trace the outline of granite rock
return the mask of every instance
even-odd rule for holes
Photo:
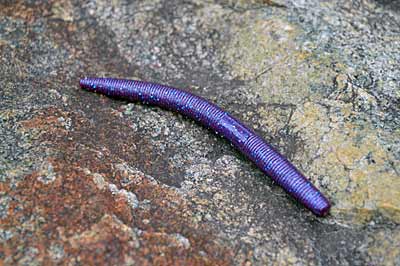
[[[155,1],[93,0],[5,1],[0,5],[0,265],[313,265],[400,265],[400,259],[400,47],[400,10],[397,1],[370,0],[336,1],[301,0],[221,0],[203,1],[159,0]],[[299,167],[334,204],[327,218],[317,218],[297,203],[223,139],[180,115],[154,107],[112,99],[83,91],[79,88],[78,79],[85,76],[102,76],[141,79],[183,88],[213,101],[253,128]]]

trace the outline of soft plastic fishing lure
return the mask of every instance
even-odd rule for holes
[[[329,212],[330,204],[328,200],[284,157],[268,144],[252,130],[248,128],[236,119],[220,108],[204,99],[191,93],[174,88],[158,84],[140,81],[105,78],[86,78],[80,80],[80,86],[89,91],[98,92],[113,97],[117,97],[152,105],[158,106],[178,112],[197,121],[225,137],[238,149],[257,165],[262,171],[268,175],[286,191],[314,213],[319,216],[324,216]]]

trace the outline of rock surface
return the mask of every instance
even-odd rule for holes
[[[289,0],[285,1],[249,0],[174,1],[166,0],[5,1],[0,5],[0,265],[82,264],[133,265],[400,265],[400,8],[396,1],[353,0],[347,1]],[[293,200],[222,139],[184,117],[158,108],[115,100],[80,90],[77,80],[85,76],[101,76],[142,79],[184,88],[213,101],[252,127],[297,165],[334,203],[328,218],[317,218]]]

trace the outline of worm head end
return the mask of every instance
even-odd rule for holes
[[[329,212],[331,207],[330,203],[328,201],[324,201],[323,204],[314,210],[315,214],[321,217],[322,217],[326,216]]]

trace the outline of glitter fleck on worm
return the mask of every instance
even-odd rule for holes
[[[104,94],[111,97],[115,97],[127,99],[133,101],[139,101],[146,104],[159,106],[163,108],[178,112],[197,121],[207,127],[227,138],[236,148],[244,154],[286,191],[315,214],[319,216],[325,216],[329,211],[330,207],[330,203],[312,183],[306,178],[283,156],[279,153],[252,130],[247,127],[219,107],[203,98],[182,90],[154,83],[140,81],[108,78],[86,78],[80,80],[80,85],[83,89]]]

